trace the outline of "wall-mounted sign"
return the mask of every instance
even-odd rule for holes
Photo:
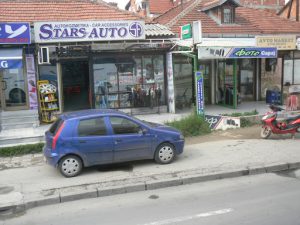
[[[219,47],[199,47],[198,50],[198,58],[201,59],[206,59],[227,58],[277,58],[277,49],[275,48],[265,48],[247,47],[239,48]]]
[[[275,48],[234,48],[230,53],[228,57],[229,58],[277,58],[277,49]]]
[[[199,71],[198,70],[195,74],[196,86],[196,91],[197,109],[197,114],[203,116],[204,114],[204,84],[203,73]]]
[[[259,47],[274,47],[278,49],[279,50],[291,50],[296,49],[296,36],[294,35],[286,35],[284,36],[256,36],[256,46]]]
[[[192,32],[193,40],[193,44],[198,44],[202,42],[202,25],[200,20],[198,21],[193,21],[193,25],[192,29],[193,28]]]
[[[42,22],[34,23],[35,38],[35,42],[39,43],[62,42],[71,42],[94,41],[103,41],[126,40],[140,40],[145,39],[145,25],[144,21],[81,21],[74,22]]]
[[[181,26],[180,35],[181,33],[181,39],[183,40],[192,38],[192,28],[191,24],[187,24],[183,26]]]
[[[0,23],[0,44],[29,44],[31,43],[30,32],[30,27],[29,23]]]
[[[300,50],[300,38],[297,38],[296,44],[297,46],[297,50]]]

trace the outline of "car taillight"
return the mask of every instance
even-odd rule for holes
[[[64,123],[62,123],[62,124],[58,130],[53,138],[52,145],[52,150],[55,150],[57,141],[63,129],[64,125]]]

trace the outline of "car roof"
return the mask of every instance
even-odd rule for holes
[[[90,109],[86,110],[83,110],[71,112],[64,113],[60,116],[63,120],[67,120],[77,118],[84,118],[92,116],[101,115],[103,116],[108,115],[127,115],[127,114],[121,111],[114,110],[110,109]]]

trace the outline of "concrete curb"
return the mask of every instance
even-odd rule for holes
[[[0,206],[0,216],[9,213],[9,212],[14,213],[27,210],[35,207],[49,205],[82,199],[102,197],[134,192],[152,190],[169,187],[190,184],[207,181],[222,179],[239,177],[243,176],[277,172],[298,169],[300,169],[300,162],[284,163],[279,162],[273,164],[243,168],[230,171],[213,172],[205,174],[201,171],[194,170],[192,174],[186,174],[175,176],[170,177],[170,174],[165,174],[166,179],[150,180],[144,182],[138,181],[135,183],[129,184],[124,181],[124,185],[117,180],[117,185],[105,186],[104,187],[99,184],[89,184],[70,189],[70,187],[64,189],[62,188],[54,190],[45,191],[46,195],[42,195],[42,193],[33,193],[24,197],[23,201],[18,204],[4,205]],[[109,184],[112,184],[111,180]]]

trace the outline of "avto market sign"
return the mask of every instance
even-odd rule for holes
[[[144,21],[79,21],[75,21],[73,22],[42,22],[34,23],[35,39],[37,43],[64,42],[72,42],[95,41],[103,41],[126,40],[140,40],[145,39],[145,25]]]
[[[29,44],[31,43],[30,32],[30,27],[29,23],[0,23],[0,44]]]
[[[275,47],[279,50],[291,50],[296,49],[296,36],[294,35],[285,35],[281,36],[256,36],[256,46],[261,47]]]

